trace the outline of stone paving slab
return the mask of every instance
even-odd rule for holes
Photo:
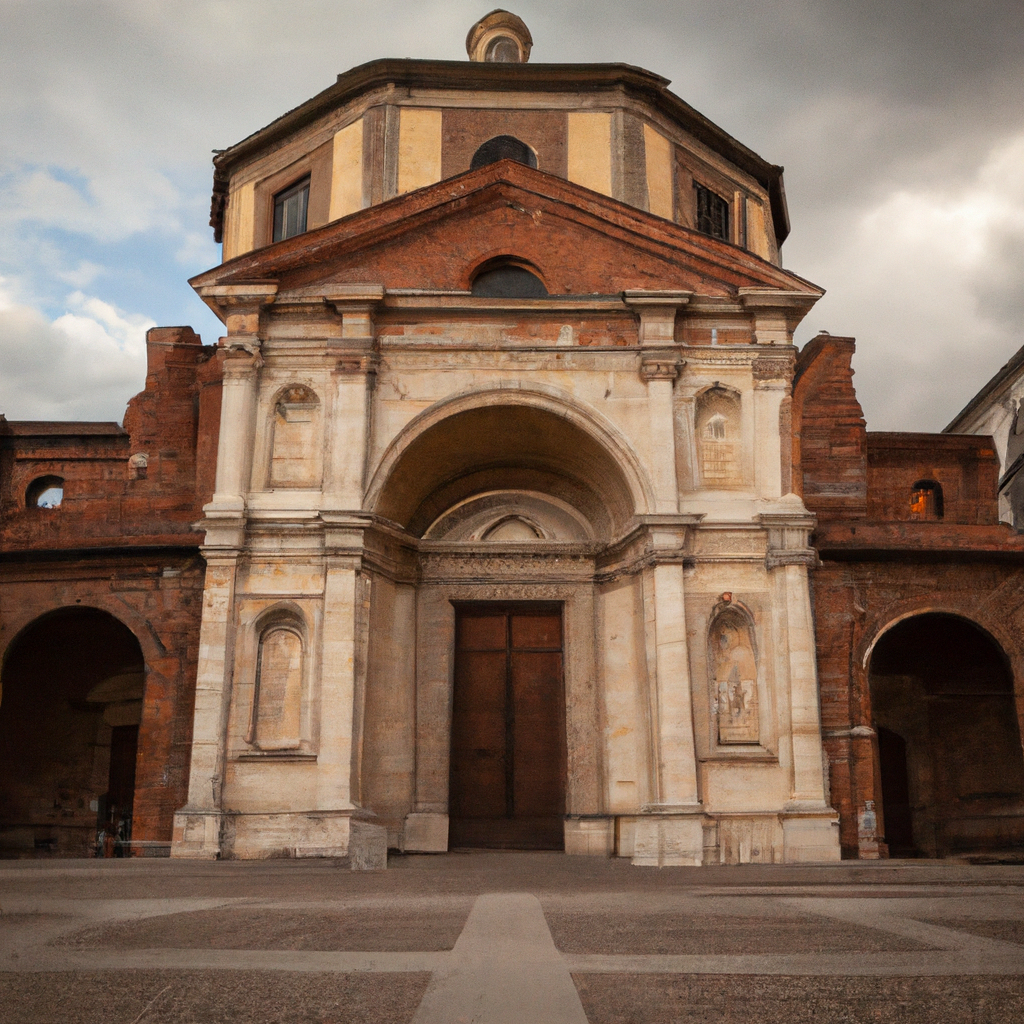
[[[138,949],[161,947],[254,950],[324,950],[380,952],[452,950],[462,931],[473,900],[457,899],[447,906],[437,905],[428,910],[407,908],[395,903],[388,907],[354,907],[338,910],[325,906],[320,913],[310,915],[309,908],[286,910],[265,907],[231,906],[210,910],[168,914],[136,921],[90,927],[55,939],[53,945],[78,948],[95,947]]]
[[[827,922],[807,916],[721,916],[713,911],[699,916],[662,910],[657,912],[609,913],[578,912],[547,915],[556,946],[564,953],[597,954],[702,954],[866,952],[922,950],[935,947],[911,938],[896,936],[873,928],[838,922]]]
[[[729,977],[699,975],[677,976],[575,974],[574,978],[590,1024],[709,1024],[715,1022],[755,1022],[759,1024],[985,1024],[1020,1024],[1024,1002],[1024,977],[974,977],[958,975],[943,977],[826,977],[761,976]]]
[[[112,970],[101,972],[75,972],[19,974],[0,973],[0,1024],[173,1024],[405,1024],[413,1018],[430,978],[429,974],[291,974],[279,972],[239,971]]]
[[[1000,1022],[1024,1020],[1024,941],[1024,869],[928,866],[928,870],[781,866],[723,869],[636,869],[625,862],[550,854],[502,853],[403,858],[390,870],[359,874],[322,862],[49,864],[0,869],[0,1024],[112,1020],[120,1024],[245,1020],[247,1024],[393,1020],[429,1024],[578,1024],[599,1022],[816,1021]]]

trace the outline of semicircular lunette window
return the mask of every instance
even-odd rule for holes
[[[36,479],[27,487],[25,500],[27,508],[38,508],[51,509],[59,507],[62,503],[64,490],[64,479],[58,476],[45,476]]]
[[[538,166],[536,155],[531,147],[517,138],[507,135],[502,135],[492,138],[483,143],[476,151],[471,161],[470,169],[474,170],[503,159],[509,159],[534,168]]]
[[[539,277],[522,266],[509,263],[490,267],[477,275],[472,284],[472,294],[477,297],[494,298],[543,298],[549,295],[546,287]]]

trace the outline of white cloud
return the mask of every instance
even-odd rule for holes
[[[145,333],[155,323],[146,317],[129,314],[99,299],[77,291],[68,297],[69,311],[52,322],[36,310],[17,301],[10,287],[0,278],[0,356],[5,370],[0,377],[0,409],[10,419],[121,420],[128,399],[143,388],[146,369]]]

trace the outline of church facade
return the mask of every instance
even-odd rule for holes
[[[336,85],[215,158],[213,220],[225,261],[190,283],[226,326],[218,345],[204,347],[188,328],[151,331],[148,385],[117,425],[52,425],[4,423],[3,689],[0,723],[39,778],[5,783],[8,846],[67,853],[101,823],[125,851],[191,857],[346,856],[371,863],[387,849],[438,853],[455,847],[558,848],[570,854],[630,857],[637,865],[826,861],[888,854],[886,807],[897,854],[1015,849],[1024,837],[1019,601],[992,606],[989,589],[1020,592],[1022,544],[997,518],[998,467],[988,439],[866,434],[850,378],[851,340],[822,335],[798,354],[792,334],[823,291],[780,266],[788,223],[782,174],[669,92],[663,78],[624,65],[529,65],[530,33],[515,16],[495,11],[470,31],[468,62],[378,60],[340,76]],[[63,719],[86,754],[69,770],[24,729],[41,660],[60,660],[60,628],[85,644]],[[984,796],[936,773],[966,702],[986,733],[960,759],[988,750]],[[971,664],[953,678],[906,650],[937,650],[960,622]],[[922,594],[920,565],[945,581]],[[47,820],[50,786],[65,817]]]

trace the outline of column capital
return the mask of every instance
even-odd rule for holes
[[[645,354],[641,357],[640,370],[640,377],[645,383],[654,380],[665,380],[673,382],[677,379],[686,362],[673,352],[661,352],[659,353]]]

